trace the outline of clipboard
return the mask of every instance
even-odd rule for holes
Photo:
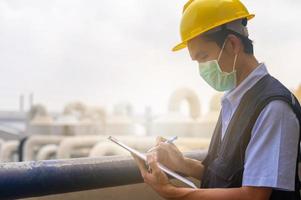
[[[160,163],[157,163],[159,168],[167,174],[179,180],[192,188],[198,189],[196,188],[198,188],[193,182],[186,178],[169,169]],[[119,141],[115,138],[111,136],[109,136],[108,139],[118,145],[130,152],[134,154],[141,159],[145,161],[147,161],[146,155],[126,145]]]

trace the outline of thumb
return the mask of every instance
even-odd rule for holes
[[[159,145],[160,142],[164,142],[168,139],[166,139],[160,136],[157,136],[156,141],[156,145]]]

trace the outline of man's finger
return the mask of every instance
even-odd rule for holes
[[[157,149],[160,150],[158,149],[168,151],[173,148],[177,148],[177,146],[173,143],[168,143],[160,142],[160,144],[159,144]]]
[[[164,141],[168,140],[160,136],[159,135],[156,139],[156,145],[157,145],[161,142],[166,142]]]
[[[154,147],[153,147],[147,151],[147,153],[156,151],[159,147],[160,146],[156,146]]]

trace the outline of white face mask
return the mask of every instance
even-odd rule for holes
[[[225,91],[230,90],[236,87],[237,80],[235,67],[237,59],[237,53],[235,56],[232,72],[228,73],[229,72],[223,72],[220,67],[219,62],[221,56],[225,46],[226,42],[226,39],[225,41],[222,48],[220,52],[217,60],[213,60],[201,63],[199,63],[199,71],[202,78],[212,87],[216,90],[219,91]]]

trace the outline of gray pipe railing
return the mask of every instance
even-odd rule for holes
[[[143,180],[137,166],[131,156],[108,156],[110,157],[94,158],[84,158],[60,160],[35,161],[27,162],[0,163],[0,199],[11,199],[41,196],[93,189],[118,186],[138,183],[142,183]],[[183,153],[185,156],[193,159],[202,160],[206,156],[206,151],[195,151]]]

